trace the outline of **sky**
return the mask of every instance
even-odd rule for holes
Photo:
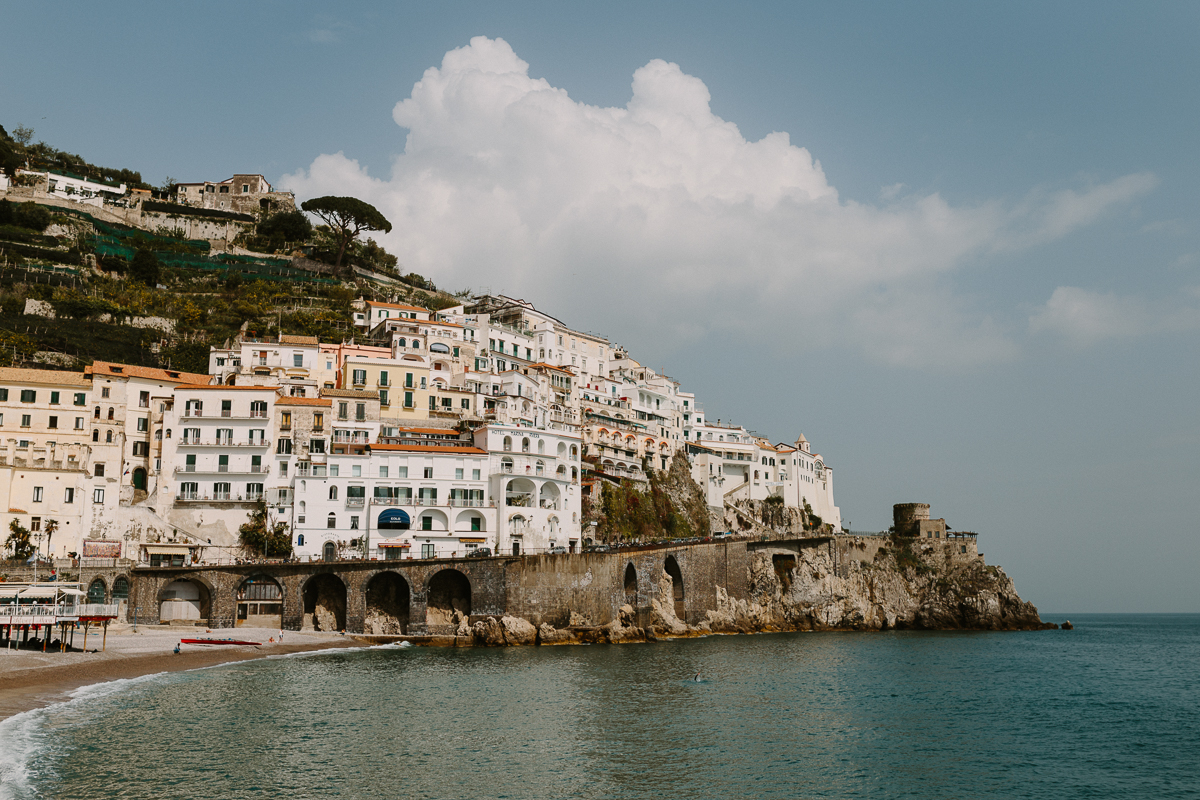
[[[738,422],[775,441],[793,441],[801,430],[834,469],[836,499],[853,530],[884,530],[895,502],[926,502],[955,529],[979,531],[981,549],[1045,615],[1091,612],[1200,612],[1200,486],[1200,163],[1194,150],[1200,125],[1200,5],[1193,3],[604,3],[207,3],[60,4],[52,15],[34,3],[5,7],[6,44],[0,51],[0,125],[30,125],[37,138],[102,165],[140,170],[151,183],[223,179],[236,172],[259,172],[300,199],[327,194],[355,195],[376,205],[395,226],[380,242],[406,267],[453,291],[469,288],[522,297],[580,329],[601,333],[697,393],[710,418]]]

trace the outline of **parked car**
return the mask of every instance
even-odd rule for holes
[[[568,551],[565,546],[555,546],[549,550],[549,554],[566,554]]]
[[[603,553],[610,552],[612,549],[608,544],[595,544],[584,548],[583,553]]]
[[[493,556],[490,548],[486,547],[479,547],[467,554],[467,558],[480,558]]]

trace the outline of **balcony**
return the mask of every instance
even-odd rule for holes
[[[484,501],[479,498],[474,499],[466,498],[451,498],[448,504],[452,507],[484,507]]]
[[[181,437],[179,441],[179,446],[198,447],[254,447],[258,448],[269,447],[272,443],[270,439],[255,440],[199,439],[187,437]]]
[[[399,497],[373,497],[372,504],[378,506],[398,506],[413,505],[411,496],[401,496]]]
[[[217,465],[216,467],[195,465],[176,466],[173,470],[174,474],[262,474],[270,474],[270,467],[266,465],[251,465],[247,467],[241,467],[226,465]]]
[[[347,497],[345,501],[346,508],[361,508],[365,506],[366,497]]]
[[[529,493],[508,493],[506,496],[506,505],[512,507],[533,507],[533,496]]]
[[[197,493],[193,494],[182,494],[176,496],[176,502],[215,503],[245,503],[256,502],[264,496],[258,493],[246,495],[230,493],[222,493],[211,495]]]

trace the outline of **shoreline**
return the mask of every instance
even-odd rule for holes
[[[179,638],[201,636],[223,637],[236,634],[231,630],[223,629],[206,632],[192,630],[155,630],[145,634],[110,630],[107,652],[46,653],[25,651],[0,651],[0,723],[19,714],[69,700],[72,692],[82,687],[167,672],[179,672],[283,655],[360,647],[369,644],[353,635],[287,632],[284,643],[268,643],[268,639],[279,634],[277,630],[238,629],[238,635],[264,641],[261,647],[235,646],[186,646],[178,655],[172,651]]]

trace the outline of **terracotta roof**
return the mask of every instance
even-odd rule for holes
[[[320,393],[322,397],[356,398],[363,399],[379,399],[379,395],[377,391],[364,391],[340,389],[321,389]]]
[[[319,338],[315,336],[307,336],[282,334],[278,337],[280,344],[311,345],[319,345]]]
[[[570,374],[569,370],[543,362],[529,364],[529,368],[545,368]]]
[[[215,390],[254,391],[277,392],[279,387],[273,386],[247,386],[249,385],[236,386],[220,384],[182,384],[175,387],[178,390]]]
[[[431,434],[442,434],[459,433],[455,428],[428,428],[406,427],[400,427],[396,429],[401,432]]]
[[[331,407],[333,401],[320,398],[294,397],[282,397],[276,401],[276,406],[316,406]]]
[[[85,378],[83,373],[63,371],[17,368],[0,368],[0,381],[11,382],[77,386],[82,387],[89,387],[90,383]]]
[[[93,376],[98,375],[122,377],[132,377],[170,382],[180,384],[207,384],[212,376],[201,374],[99,361],[95,361],[89,366],[85,367],[84,374]]]
[[[417,311],[427,313],[432,313],[429,309],[402,304],[385,303],[372,301],[367,301],[366,305],[377,308],[390,308],[395,309]]]
[[[381,444],[370,444],[366,447],[371,450],[386,451],[429,452],[437,452],[480,455],[488,455],[487,451],[471,446],[447,446],[425,445],[403,445]]]

